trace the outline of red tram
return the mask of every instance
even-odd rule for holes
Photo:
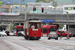
[[[41,21],[39,20],[28,20],[30,21],[26,21],[24,24],[24,27],[25,33],[24,37],[27,41],[28,39],[31,40],[39,40],[41,37]],[[36,28],[31,28],[32,26],[33,24],[35,27]]]

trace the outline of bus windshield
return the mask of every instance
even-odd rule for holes
[[[49,32],[52,31],[56,31],[58,29],[56,28],[49,28]]]
[[[23,31],[23,28],[17,28],[17,32],[22,31]]]
[[[42,33],[47,33],[48,30],[45,28],[40,29],[42,30]]]

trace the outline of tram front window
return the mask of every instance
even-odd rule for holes
[[[33,29],[41,28],[39,23],[31,23],[29,24],[30,28],[35,28]]]

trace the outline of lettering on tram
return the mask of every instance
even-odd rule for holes
[[[40,20],[32,19],[34,20],[31,19],[29,20],[24,23],[24,27],[25,33],[24,38],[27,40],[39,40],[41,37],[41,21]]]

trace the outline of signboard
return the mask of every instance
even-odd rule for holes
[[[24,3],[27,4],[27,2]]]
[[[54,22],[54,20],[46,19],[41,19],[42,22]]]
[[[0,15],[20,15],[20,13],[0,13]]]
[[[15,8],[18,9],[18,7]]]

